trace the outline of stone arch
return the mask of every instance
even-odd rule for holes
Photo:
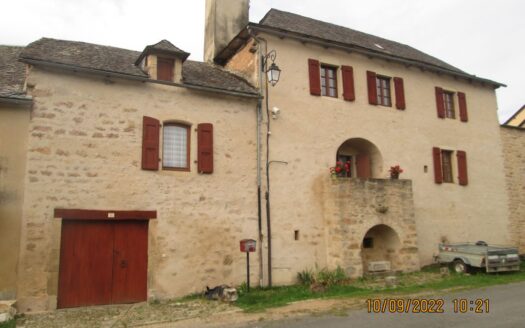
[[[397,271],[402,270],[403,266],[401,257],[402,245],[399,235],[392,227],[384,224],[378,224],[369,229],[364,235],[361,244],[361,255],[363,267],[363,273],[368,273],[368,266],[370,262],[385,261],[390,262],[391,271]]]
[[[338,148],[336,154],[336,161],[340,161],[344,163],[350,162],[350,174],[346,177],[376,178],[380,178],[383,167],[383,161],[382,156],[377,146],[368,140],[361,138],[350,138],[343,142]]]

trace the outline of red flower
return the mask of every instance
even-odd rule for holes
[[[341,167],[337,166],[335,169],[336,172],[339,173],[341,172]]]

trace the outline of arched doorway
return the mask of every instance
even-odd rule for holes
[[[372,265],[377,262],[389,262],[390,270],[395,271],[401,269],[400,257],[401,243],[397,233],[390,227],[383,224],[379,224],[368,230],[363,239],[361,246],[361,254],[363,265],[363,272],[365,273],[369,272],[369,264],[373,261]]]
[[[376,178],[380,176],[382,171],[382,157],[378,148],[368,140],[360,138],[351,138],[342,143],[339,147],[336,154],[336,161],[349,166],[349,173],[344,175],[347,177],[372,178]]]

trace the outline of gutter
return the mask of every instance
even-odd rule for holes
[[[21,58],[20,61],[34,66],[41,66],[71,71],[105,76],[128,80],[168,85],[195,90],[211,92],[234,96],[252,98],[259,98],[259,95],[255,93],[248,93],[236,91],[230,91],[222,89],[186,83],[178,83],[166,81],[153,80],[146,76],[142,76],[115,72],[77,66],[34,59],[26,58]]]
[[[30,97],[18,96],[0,96],[0,103],[4,103],[22,106],[26,106],[29,107],[32,105],[33,101],[34,100]]]

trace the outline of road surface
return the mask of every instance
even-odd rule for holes
[[[380,327],[391,328],[422,327],[426,328],[457,327],[467,328],[494,327],[525,327],[525,282],[496,286],[429,297],[425,299],[443,299],[443,313],[390,313],[387,306],[384,313],[372,313],[368,312],[368,308],[348,312],[346,316],[334,316],[330,315],[318,317],[304,317],[297,319],[289,319],[270,322],[253,323],[243,327],[250,328],[317,328]],[[376,302],[376,310],[382,311],[383,300]],[[439,310],[439,304],[433,306],[433,310]],[[415,302],[410,304],[410,311],[413,310]],[[474,313],[477,308],[484,313]],[[400,304],[406,306],[405,301],[400,301]],[[466,313],[460,313],[463,309]],[[454,310],[454,299],[456,306]],[[421,305],[420,311],[424,308]]]

